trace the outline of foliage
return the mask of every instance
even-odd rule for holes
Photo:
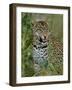
[[[22,62],[22,76],[32,76],[34,73],[33,65],[32,56],[32,34],[31,21],[31,14],[25,14],[25,16],[22,12],[22,29],[21,34],[22,32],[21,39],[22,39],[21,42],[21,50],[22,60],[21,58]]]

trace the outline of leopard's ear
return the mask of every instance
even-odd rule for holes
[[[49,22],[50,22],[47,16],[45,19],[45,21],[47,24],[48,32],[50,28],[49,26]]]
[[[48,19],[45,19],[45,21],[49,27]]]
[[[35,34],[35,27],[36,21],[34,19],[31,23],[32,25],[32,29]]]
[[[32,26],[33,28],[36,22],[35,20],[32,20],[31,25],[32,23]]]

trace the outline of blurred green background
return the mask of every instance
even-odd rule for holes
[[[62,75],[63,73],[63,15],[61,14],[46,14],[30,13],[26,13],[22,12],[21,15],[21,76],[24,77],[28,77],[35,76],[34,68],[33,66],[32,51],[32,41],[33,37],[32,32],[32,23],[33,23],[37,20],[42,20],[47,22],[49,27],[50,36],[49,37],[48,52],[48,65],[47,69],[42,69],[39,74],[39,76],[54,75]]]

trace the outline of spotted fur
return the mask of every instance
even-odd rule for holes
[[[48,64],[48,24],[44,21],[38,21],[34,23],[33,26],[33,53],[34,67],[36,72],[40,71],[40,69],[47,66]]]

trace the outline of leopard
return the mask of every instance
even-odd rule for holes
[[[38,74],[42,68],[47,68],[48,64],[48,31],[49,33],[48,28],[48,23],[45,21],[36,21],[36,22],[32,24],[33,36],[33,44],[32,42],[33,46],[33,55],[34,65],[34,69],[37,75],[38,75]]]

